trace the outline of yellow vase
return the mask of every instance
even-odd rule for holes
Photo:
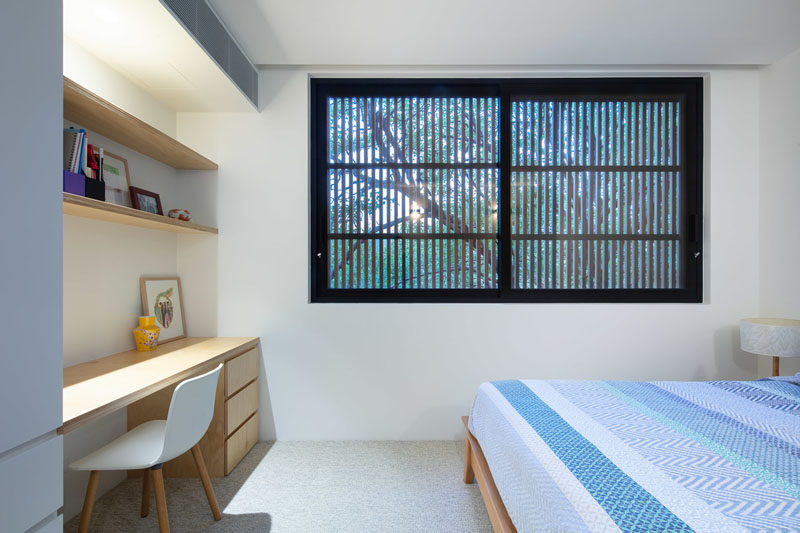
[[[139,326],[133,330],[137,351],[147,351],[156,350],[158,343],[158,339],[160,332],[160,328],[155,325],[155,316],[143,316],[138,318]]]

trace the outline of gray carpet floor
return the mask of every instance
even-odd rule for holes
[[[198,479],[169,479],[165,480],[168,512],[172,531],[245,532],[491,532],[491,527],[477,486],[462,483],[463,443],[451,441],[279,441],[275,443],[259,443],[229,476],[212,480],[223,515],[222,521],[214,522]],[[90,531],[117,532],[152,532],[158,530],[155,503],[151,501],[150,516],[139,518],[141,480],[126,480],[99,499],[95,504]],[[77,532],[79,516],[66,524],[65,532]]]

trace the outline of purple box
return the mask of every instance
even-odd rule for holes
[[[63,169],[63,191],[66,192],[81,196],[85,196],[85,177],[82,175],[73,173]]]

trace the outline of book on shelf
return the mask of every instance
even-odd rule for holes
[[[83,151],[85,143],[85,139],[86,135],[85,130],[80,130],[73,127],[64,129],[64,169],[76,174],[81,173],[83,158]]]
[[[92,144],[88,144],[87,151],[87,176],[93,179],[100,179],[99,158],[99,153],[95,153],[95,148]]]
[[[103,156],[103,149],[89,143],[87,134],[85,130],[72,127],[64,129],[63,162],[64,169],[76,174],[81,174],[91,179],[102,180],[103,178],[102,162]]]
[[[74,171],[75,173],[82,174],[83,157],[83,152],[85,144],[86,136],[85,130],[79,130],[80,136],[80,142],[78,150],[77,159],[74,166],[75,170]]]
[[[79,132],[71,128],[64,130],[63,163],[63,168],[71,172],[74,172],[74,167],[80,143]]]

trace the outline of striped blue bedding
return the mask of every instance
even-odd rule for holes
[[[755,381],[659,382],[513,380],[484,383],[479,388],[469,420],[470,430],[479,442],[512,521],[519,531],[695,531],[718,532],[753,531],[800,531],[800,374],[792,378],[777,378]]]

